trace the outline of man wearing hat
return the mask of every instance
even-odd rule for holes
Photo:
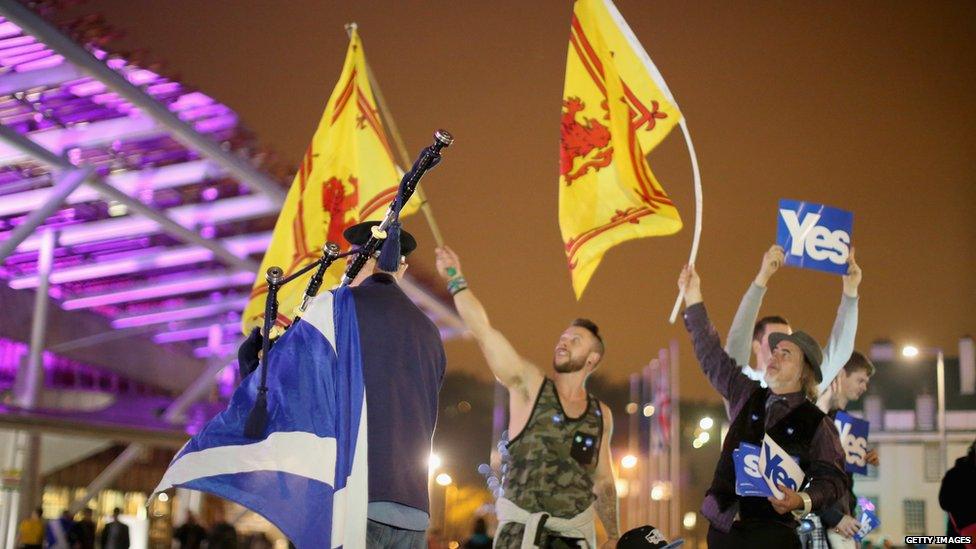
[[[410,232],[390,230],[389,239],[399,233],[398,242],[390,240],[384,243],[382,253],[369,260],[351,284],[357,315],[367,401],[369,484],[367,546],[371,548],[426,548],[425,531],[429,524],[428,463],[438,407],[438,395],[445,371],[446,357],[438,328],[398,285],[408,267],[406,259],[418,246]],[[363,222],[348,228],[343,235],[353,246],[365,245],[378,222]]]
[[[756,547],[764,544],[769,547],[801,547],[796,531],[797,517],[821,509],[846,494],[847,480],[844,470],[844,455],[836,430],[831,421],[814,403],[822,376],[820,369],[823,357],[820,347],[813,338],[801,331],[769,334],[772,356],[764,376],[767,387],[747,377],[723,349],[716,330],[709,320],[700,289],[700,280],[693,265],[686,265],[679,279],[679,288],[683,290],[686,307],[684,318],[701,368],[712,385],[729,404],[729,415],[732,420],[713,479],[702,506],[702,513],[710,522],[708,546],[718,548]],[[766,434],[791,455],[797,457],[807,482],[796,492],[782,485],[783,499],[736,496],[733,452],[743,441],[759,445]]]
[[[418,246],[414,237],[398,227],[389,231],[380,251],[368,260],[350,285],[355,305],[367,402],[368,500],[367,548],[421,549],[427,547],[425,531],[429,525],[428,462],[438,406],[438,395],[446,368],[446,357],[438,328],[398,286],[408,267],[406,259]],[[257,353],[261,346],[260,333],[253,332],[238,352],[246,373],[258,365]],[[365,245],[380,222],[372,221],[351,226],[342,233],[346,240],[355,247]]]

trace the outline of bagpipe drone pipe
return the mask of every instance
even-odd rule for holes
[[[316,269],[306,288],[298,313],[304,313],[321,288],[326,270],[339,258],[355,255],[354,259],[350,261],[342,278],[341,287],[349,286],[370,258],[380,251],[377,261],[388,270],[395,271],[399,258],[399,246],[383,246],[385,241],[399,242],[400,225],[399,216],[400,211],[414,193],[421,180],[428,171],[438,165],[442,158],[441,151],[453,143],[453,137],[446,130],[436,130],[433,144],[423,149],[412,167],[401,179],[398,191],[380,224],[372,228],[370,237],[364,245],[341,254],[337,243],[328,242],[324,248],[322,258],[286,277],[280,267],[274,266],[267,269],[266,278],[268,285],[261,341],[260,369],[260,383],[254,404],[247,418],[244,433],[247,438],[258,439],[264,436],[267,423],[267,392],[268,358],[272,343],[270,334],[278,314],[277,294],[280,288],[311,270]]]

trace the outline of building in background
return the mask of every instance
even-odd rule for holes
[[[942,457],[938,421],[936,360],[934,356],[903,357],[899,348],[889,341],[879,341],[872,346],[870,355],[877,369],[866,395],[859,402],[851,404],[849,411],[870,421],[869,446],[879,449],[880,467],[869,467],[867,476],[855,476],[855,494],[872,502],[881,521],[881,527],[867,538],[876,542],[885,538],[899,545],[905,536],[946,534],[946,515],[939,506],[938,494],[946,463],[950,468],[976,439],[976,368],[973,361],[973,339],[964,337],[959,343],[958,358],[946,357],[945,364],[946,452]]]

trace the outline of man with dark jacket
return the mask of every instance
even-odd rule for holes
[[[399,239],[387,238],[381,251],[368,260],[350,285],[358,325],[367,407],[368,484],[367,547],[379,549],[389,548],[418,549],[426,547],[426,530],[429,525],[428,464],[438,405],[438,395],[446,368],[446,357],[438,328],[399,286],[408,266],[405,258],[417,247],[416,239],[406,231],[399,230]],[[358,246],[366,244],[378,222],[372,221],[351,226],[342,233],[349,243]],[[239,351],[240,363],[256,365],[261,344],[260,334],[253,332]]]
[[[93,517],[93,512],[91,508],[84,508],[82,520],[76,522],[70,536],[71,537],[74,549],[94,549],[95,545],[96,526]]]
[[[827,390],[823,392],[818,400],[818,405],[833,421],[839,411],[845,411],[849,403],[858,400],[867,389],[870,379],[875,374],[875,368],[872,362],[860,352],[854,351],[849,359]],[[845,497],[840,499],[821,511],[818,515],[826,532],[830,549],[852,548],[856,546],[853,537],[862,526],[853,515],[858,501],[853,491],[853,473],[847,473],[849,490]],[[865,459],[868,464],[877,466],[879,462],[877,451],[872,449],[867,452]]]
[[[846,493],[847,481],[844,471],[844,456],[836,430],[829,418],[813,404],[821,379],[822,351],[816,341],[804,332],[776,333],[769,336],[772,357],[764,376],[767,388],[747,377],[723,349],[717,332],[709,320],[700,289],[700,280],[692,265],[686,265],[679,279],[679,288],[684,291],[686,326],[691,335],[696,355],[703,371],[713,386],[728,403],[732,423],[724,442],[721,456],[701,510],[710,523],[707,539],[710,548],[740,548],[753,547],[800,548],[800,542],[796,532],[797,516],[820,510]],[[799,464],[809,482],[796,491],[781,485],[782,498],[739,497],[735,492],[735,470],[732,458],[733,451],[743,442],[759,444],[767,435],[788,453],[799,458]]]
[[[113,511],[113,521],[106,524],[102,530],[101,539],[101,545],[102,549],[126,549],[130,548],[129,527],[120,521],[121,508],[116,507]]]
[[[976,491],[976,441],[973,442],[966,455],[957,459],[954,466],[948,470],[942,481],[939,494],[940,507],[948,513],[949,517],[947,531],[949,536],[970,536],[975,543],[965,544],[949,544],[948,547],[971,548],[976,546],[976,506],[973,502]]]
[[[428,466],[432,437],[437,415],[439,393],[446,367],[446,357],[438,328],[399,286],[408,266],[405,258],[418,246],[413,236],[401,229],[398,247],[392,240],[384,243],[383,255],[369,260],[351,284],[358,324],[367,401],[369,484],[367,546],[371,548],[426,548],[425,531],[429,525]],[[363,222],[344,231],[345,238],[353,245],[365,245],[378,222]]]

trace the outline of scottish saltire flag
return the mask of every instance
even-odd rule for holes
[[[174,486],[206,492],[238,503],[262,515],[278,527],[299,548],[339,547],[364,548],[368,499],[367,476],[366,405],[357,322],[353,298],[348,287],[317,296],[303,318],[295,323],[278,341],[269,354],[267,438],[256,442],[243,436],[244,425],[255,400],[261,371],[250,374],[235,392],[227,409],[208,423],[201,431],[178,452],[153,495]]]

